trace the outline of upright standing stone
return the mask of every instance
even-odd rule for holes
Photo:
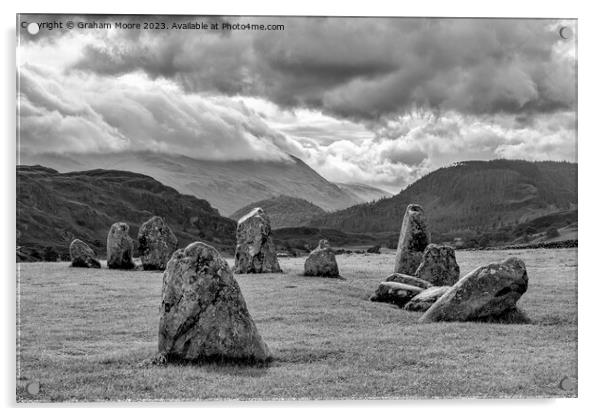
[[[318,247],[311,252],[305,262],[304,267],[304,275],[309,276],[332,277],[339,277],[339,271],[334,250],[330,246],[327,240],[324,239],[319,241]]]
[[[164,270],[171,256],[177,247],[177,238],[161,217],[157,216],[153,217],[141,225],[138,235],[139,249],[141,256],[142,265],[144,270]]]
[[[523,261],[517,258],[510,258],[502,263],[493,263],[476,269],[462,278],[434,303],[418,321],[423,322],[450,321],[467,321],[499,316],[516,307],[516,303],[527,290],[528,286],[528,279],[526,267]]]
[[[271,236],[271,227],[269,219],[261,208],[256,208],[238,221],[237,232],[237,244],[235,254],[235,260],[234,273],[279,273],[281,271],[276,254],[275,246]]]
[[[74,239],[71,243],[69,249],[72,267],[97,268],[101,267],[99,262],[96,258],[94,251],[84,242],[78,239]]]
[[[168,360],[237,360],[264,361],[270,358],[269,349],[260,336],[247,308],[246,303],[227,263],[213,247],[196,241],[185,248],[176,251],[168,263],[163,279],[162,303],[159,330],[159,354]]]
[[[456,261],[455,252],[454,248],[443,245],[429,244],[426,249],[423,255],[422,260],[415,273],[417,277],[431,283],[435,286],[451,286],[459,280],[460,269]]]
[[[423,209],[420,205],[410,204],[407,208],[402,223],[395,261],[394,273],[399,273],[411,275],[415,275],[416,271],[422,260],[422,256],[424,251],[430,242],[430,233],[428,229]]]
[[[119,222],[112,225],[108,234],[107,241],[107,266],[112,269],[131,269],[135,267],[132,257],[134,249],[133,241],[129,234],[129,225],[123,222]]]

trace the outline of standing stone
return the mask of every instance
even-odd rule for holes
[[[324,239],[319,241],[318,247],[311,252],[305,262],[304,267],[304,275],[309,276],[332,277],[339,277],[339,272],[334,250],[329,245],[327,240]]]
[[[424,312],[430,308],[434,303],[450,289],[450,286],[433,286],[426,289],[417,295],[412,298],[404,307],[405,310],[412,311]]]
[[[394,282],[381,282],[375,292],[376,293],[369,298],[373,302],[380,302],[391,303],[396,305],[402,307],[415,296],[423,291],[424,289],[414,286],[406,284]]]
[[[411,275],[415,275],[416,270],[422,261],[423,252],[430,242],[430,233],[428,229],[423,209],[420,205],[410,204],[407,208],[402,223],[396,256],[394,272]]]
[[[111,226],[107,239],[107,266],[111,269],[131,269],[135,267],[132,257],[134,246],[132,238],[129,235],[129,225],[123,222],[118,222]]]
[[[139,249],[141,256],[142,265],[144,270],[164,270],[171,256],[177,247],[177,238],[161,217],[154,216],[140,226],[138,235]]]
[[[71,261],[71,266],[73,267],[96,268],[100,268],[101,266],[99,262],[96,258],[95,252],[84,242],[78,239],[74,239],[71,243],[69,249]]]
[[[466,321],[499,316],[516,307],[516,303],[528,287],[528,279],[526,267],[523,261],[517,258],[510,258],[502,263],[493,263],[476,269],[461,279],[430,307],[420,319],[420,322],[453,321]]]
[[[271,236],[271,227],[269,219],[261,208],[256,208],[238,221],[237,232],[237,244],[235,254],[235,261],[234,272],[239,274],[244,273],[280,273],[281,271],[276,254],[275,246]]]
[[[416,277],[404,274],[398,273],[394,273],[390,275],[384,280],[387,282],[394,282],[406,284],[414,286],[425,289],[432,287],[433,285],[427,281],[421,279]]]
[[[416,276],[431,283],[435,286],[450,286],[455,284],[459,279],[460,269],[456,261],[455,252],[454,248],[443,245],[429,244],[426,249],[423,255],[422,260],[416,271]]]
[[[269,349],[262,339],[248,311],[246,303],[228,265],[215,248],[201,242],[193,242],[185,248],[176,251],[168,263],[163,276],[162,302],[159,331],[158,353],[167,360],[193,360],[197,361],[220,360],[267,361],[270,357]]]

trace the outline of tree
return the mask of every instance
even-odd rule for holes
[[[489,245],[490,241],[489,237],[485,234],[484,234],[478,238],[478,246],[481,248],[485,248]]]
[[[560,234],[558,230],[554,227],[551,227],[547,229],[546,233],[546,237],[549,238],[555,238],[560,236]]]
[[[54,248],[50,246],[46,246],[43,251],[43,260],[49,262],[55,262],[59,259],[59,254]]]

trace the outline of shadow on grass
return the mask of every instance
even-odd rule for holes
[[[144,360],[138,364],[139,368],[154,366],[168,368],[168,367],[201,368],[207,372],[250,377],[259,377],[265,375],[267,371],[274,359],[271,357],[266,360],[258,360],[250,358],[228,358],[221,356],[209,356],[194,360],[187,360],[158,354],[150,358]]]
[[[541,319],[537,320],[537,325],[548,326],[573,325],[577,325],[577,320],[573,317],[569,317],[558,315],[548,315]]]
[[[280,363],[290,363],[295,364],[312,363],[329,360],[340,360],[345,352],[344,350],[338,349],[322,349],[294,348],[283,350],[276,354],[275,353],[274,362],[277,366]]]
[[[215,361],[211,362],[205,361],[201,361],[194,363],[189,362],[181,365],[201,367],[207,372],[225,375],[232,375],[246,377],[261,377],[267,374],[267,372],[273,361],[273,360],[258,362],[253,362],[233,361],[229,360],[227,361]]]
[[[312,280],[324,279],[326,281],[334,281],[338,280],[343,281],[347,281],[348,279],[340,275],[338,276],[331,276],[313,275],[315,276],[306,275],[303,273],[298,273],[290,276],[300,277]]]
[[[472,320],[474,322],[490,323],[507,324],[531,324],[532,322],[523,311],[517,308],[512,308],[500,315],[495,316],[491,316]]]
[[[344,354],[344,351],[340,349],[324,349],[293,348],[275,352],[271,358],[264,361],[260,361],[249,359],[233,359],[216,356],[208,357],[198,360],[185,360],[174,357],[166,357],[158,355],[146,359],[138,364],[139,368],[149,367],[153,366],[156,367],[171,368],[175,367],[186,368],[201,368],[207,372],[248,377],[260,377],[266,374],[270,367],[291,364],[306,364],[330,360],[340,360]]]

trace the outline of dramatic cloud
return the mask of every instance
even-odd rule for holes
[[[575,21],[503,19],[285,18],[153,17],[154,22],[281,24],[285,30],[276,31],[75,29],[70,31],[44,30],[34,37],[22,31],[18,49],[21,150],[32,152],[103,152],[125,150],[152,150],[220,160],[258,159],[284,159],[288,153],[300,157],[329,180],[373,184],[395,192],[430,170],[461,160],[502,158],[576,160],[576,25]],[[123,17],[90,17],[86,21],[140,22],[149,18]],[[561,26],[570,26],[574,35],[565,41],[557,33]],[[29,21],[57,19],[35,16]]]
[[[459,161],[504,158],[530,160],[576,160],[576,147],[575,116],[573,112],[559,112],[538,117],[527,124],[516,122],[513,116],[502,116],[487,118],[463,115],[456,112],[435,115],[431,112],[415,112],[390,120],[376,131],[376,136],[370,139],[340,140],[328,144],[317,141],[304,141],[304,158],[327,177],[342,182],[353,180],[382,187],[395,193],[431,170]]]
[[[150,81],[144,76],[137,74],[108,79],[95,76],[63,76],[24,64],[20,69],[20,105],[21,147],[23,151],[82,152],[107,152],[125,150],[146,150],[182,154],[205,159],[282,159],[297,151],[297,146],[280,133],[272,129],[258,116],[247,108],[240,100],[224,97],[202,96],[184,94],[178,86],[165,82]]]
[[[575,60],[559,45],[565,42],[558,36],[559,22],[544,20],[424,19],[252,18],[243,20],[257,23],[286,25],[284,31],[260,32],[230,32],[204,33],[199,36],[180,31],[157,34],[147,31],[134,39],[130,36],[114,36],[104,45],[89,45],[73,68],[114,75],[141,70],[152,76],[174,79],[190,92],[217,91],[221,93],[262,96],[282,106],[316,108],[335,115],[354,118],[372,119],[418,108],[428,108],[438,111],[451,110],[476,114],[535,112],[548,112],[572,108],[575,102]]]

